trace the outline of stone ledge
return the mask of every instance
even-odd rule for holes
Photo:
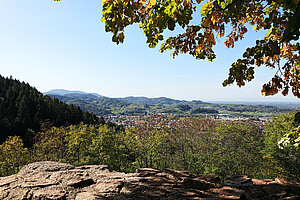
[[[14,175],[6,177],[0,177],[0,199],[3,200],[100,200],[117,200],[137,200],[135,199],[148,200],[156,199],[165,200],[220,199],[242,199],[246,200],[265,199],[300,199],[300,187],[299,183],[293,183],[281,178],[271,179],[252,179],[246,176],[237,176],[231,177],[221,180],[217,175],[211,174],[200,177],[192,175],[185,171],[181,171],[170,169],[160,170],[148,168],[143,168],[136,170],[136,173],[122,173],[114,171],[110,171],[106,165],[91,165],[76,167],[63,163],[45,161],[41,162],[32,163],[23,167],[20,172]]]

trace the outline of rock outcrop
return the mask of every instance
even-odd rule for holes
[[[268,179],[251,179],[246,176],[240,176],[230,177],[222,180],[216,175],[212,174],[200,177],[192,175],[185,171],[181,171],[166,169],[162,171],[149,168],[138,169],[135,173],[126,174],[109,170],[107,166],[103,165],[92,165],[77,167],[68,164],[46,161],[29,164],[23,167],[18,174],[0,178],[0,199],[7,200],[88,200],[125,199],[131,200],[164,199],[168,200],[201,199],[264,199],[268,200],[275,199],[300,199],[300,185],[297,183],[292,183],[280,178],[274,180]]]

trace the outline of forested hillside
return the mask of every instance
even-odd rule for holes
[[[262,105],[228,104],[210,103],[197,100],[189,101],[183,100],[179,100],[163,97],[156,98],[138,97],[112,98],[101,96],[97,94],[96,95],[79,91],[65,91],[65,93],[58,94],[54,94],[50,91],[45,94],[58,99],[68,104],[73,104],[80,107],[84,111],[92,112],[98,116],[112,114],[119,115],[117,114],[126,115],[147,115],[164,113],[165,114],[174,114],[184,116],[197,116],[205,114],[231,114],[250,117],[255,116],[272,116],[296,110],[296,107],[284,106]]]
[[[57,98],[59,100],[67,103],[68,104],[72,104],[78,106],[84,111],[92,112],[96,115],[98,116],[102,115],[111,114],[111,113],[107,107],[97,104],[88,102],[95,102],[96,97],[92,95],[88,95],[89,98],[82,98],[75,97],[72,95],[57,95],[49,94],[49,96],[53,98]],[[86,97],[86,95],[81,95],[84,96]],[[76,95],[79,96],[79,94]]]
[[[89,124],[94,124],[99,123],[99,119],[95,115],[88,112],[84,112],[78,107],[73,105],[69,105],[58,100],[58,99],[45,96],[36,89],[30,86],[28,83],[22,82],[12,78],[6,78],[0,75],[0,135],[1,133],[0,143],[4,142],[8,136],[15,135],[21,136],[27,146],[29,144],[34,131],[39,131],[42,123],[46,121],[50,122],[53,126],[68,126],[74,124],[78,124],[81,122]]]
[[[121,112],[122,109],[130,105],[130,103],[118,100],[119,99],[104,97],[98,97],[94,95],[90,94],[86,94],[75,93],[71,94],[59,95],[47,94],[51,97],[53,97],[58,99],[69,104],[73,104],[80,107],[81,109],[85,111],[92,112],[98,116],[103,115],[112,114],[112,110],[113,111],[117,110],[117,112]]]
[[[155,98],[139,97],[134,97],[130,96],[132,97],[118,98],[118,100],[119,100],[131,103],[138,104],[144,104],[155,105],[168,106],[180,103],[187,102],[187,101],[176,100],[164,97]]]

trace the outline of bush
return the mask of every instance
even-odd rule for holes
[[[295,120],[295,112],[283,114],[274,119],[266,125],[265,130],[265,147],[264,151],[266,156],[275,166],[273,169],[271,176],[278,176],[285,177],[291,180],[300,182],[300,152],[299,148],[291,144],[284,145],[284,148],[278,144],[282,139],[284,135],[288,133],[292,130],[296,128],[297,124]]]

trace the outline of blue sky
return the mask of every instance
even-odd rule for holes
[[[111,34],[104,31],[104,25],[101,21],[101,0],[64,0],[57,2],[50,0],[0,0],[0,74],[4,76],[12,76],[33,86],[42,92],[54,89],[81,90],[87,92],[94,92],[111,97],[138,96],[157,97],[164,96],[177,99],[215,101],[296,101],[300,101],[291,95],[287,97],[280,95],[269,97],[263,97],[260,93],[262,84],[270,80],[276,71],[264,67],[256,68],[255,80],[240,88],[235,85],[224,88],[221,83],[227,77],[230,64],[241,56],[247,46],[253,45],[256,39],[264,35],[253,31],[246,34],[245,40],[238,42],[235,49],[226,49],[221,39],[216,48],[217,58],[214,62],[198,61],[188,55],[181,55],[174,59],[167,52],[162,54],[158,52],[158,48],[152,50],[145,44],[146,39],[137,25],[129,27],[125,30],[125,44],[117,45],[111,41]],[[166,34],[174,34],[181,30],[177,29],[174,33],[169,32]],[[195,17],[194,22],[198,22]]]

